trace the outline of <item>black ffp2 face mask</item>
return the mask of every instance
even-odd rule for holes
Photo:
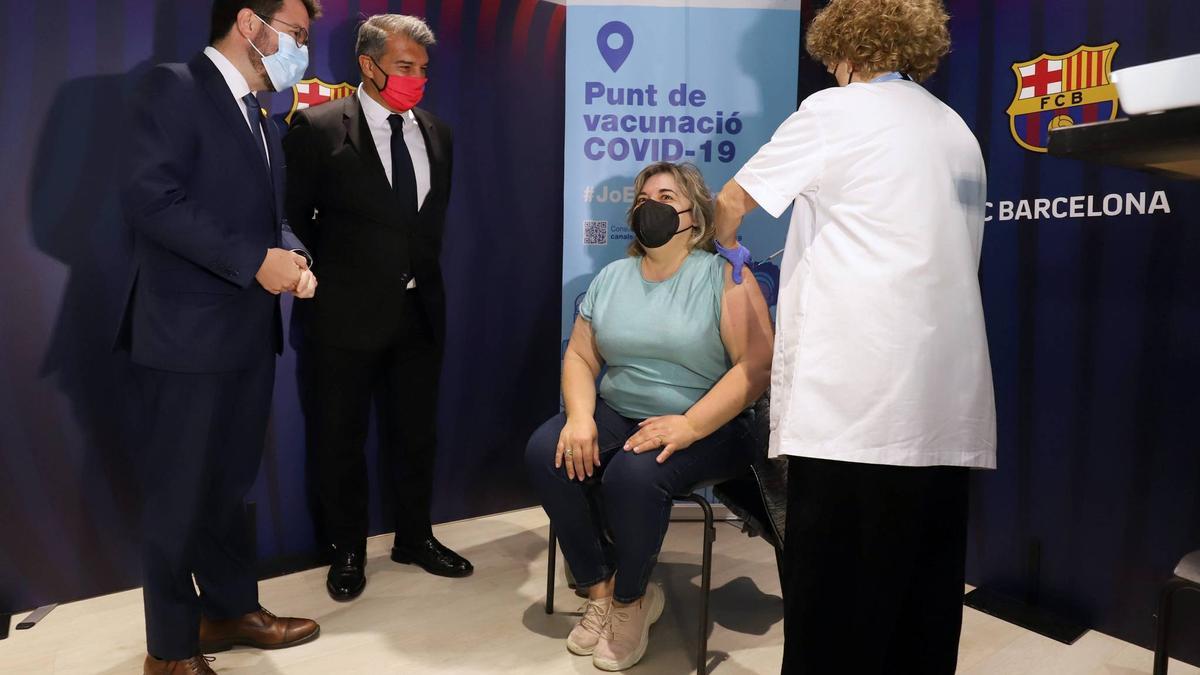
[[[658,248],[666,244],[677,235],[693,229],[695,225],[680,229],[680,216],[691,211],[691,209],[678,212],[670,205],[648,199],[636,207],[633,213],[631,226],[635,235],[642,246],[648,249]]]

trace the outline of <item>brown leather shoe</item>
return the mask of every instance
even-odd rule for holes
[[[178,661],[166,661],[155,658],[147,654],[144,664],[143,671],[144,675],[216,675],[214,670],[207,664],[215,659],[199,655],[186,660]]]
[[[315,639],[319,633],[319,625],[312,620],[295,618],[280,618],[261,608],[239,618],[226,620],[201,619],[199,635],[201,653],[225,652],[235,646],[246,646],[261,649],[279,649],[295,646]]]

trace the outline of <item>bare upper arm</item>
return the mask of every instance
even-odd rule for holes
[[[720,326],[722,341],[733,364],[745,362],[751,365],[769,366],[773,351],[773,329],[768,306],[757,282],[752,275],[746,274],[741,285],[732,281],[732,266],[723,264],[724,285]]]
[[[569,340],[566,355],[576,357],[583,361],[591,370],[594,375],[598,376],[604,361],[599,352],[594,333],[589,322],[582,316],[577,316]]]

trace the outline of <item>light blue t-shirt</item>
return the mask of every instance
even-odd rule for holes
[[[660,282],[646,282],[641,273],[641,257],[630,257],[608,264],[593,280],[580,307],[580,314],[590,322],[600,354],[608,367],[600,385],[599,396],[619,414],[636,420],[661,415],[682,414],[703,397],[732,366],[720,336],[721,303],[724,286],[724,261],[717,256],[699,249],[690,253],[674,276]]]

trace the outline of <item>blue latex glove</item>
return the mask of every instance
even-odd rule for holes
[[[739,243],[736,247],[731,249],[723,247],[719,242],[714,242],[719,255],[727,260],[733,267],[732,278],[736,285],[742,283],[744,267],[752,262],[752,257],[750,251]]]

